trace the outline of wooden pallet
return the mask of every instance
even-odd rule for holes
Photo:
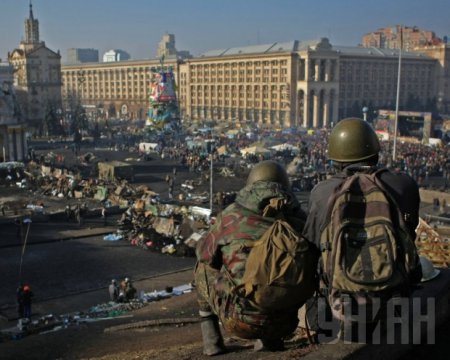
[[[420,219],[419,224],[416,230],[416,238],[415,242],[418,249],[419,254],[425,256],[437,267],[450,267],[450,243],[449,239],[442,236],[432,227],[422,219]]]

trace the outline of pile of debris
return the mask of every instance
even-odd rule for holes
[[[438,233],[437,229],[430,226],[427,222],[420,218],[419,220],[419,224],[416,230],[416,240],[415,242],[420,255],[424,255],[437,267],[450,267],[450,242]]]
[[[204,233],[210,227],[211,213],[209,209],[193,206],[166,204],[159,203],[154,193],[148,192],[125,211],[118,223],[119,227],[117,234],[123,239],[129,241],[132,245],[142,247],[143,249],[180,256],[194,256],[194,251],[189,240],[192,236],[197,237]]]

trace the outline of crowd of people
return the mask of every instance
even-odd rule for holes
[[[165,159],[176,160],[192,172],[196,172],[200,174],[208,172],[211,164],[210,158],[211,146],[209,140],[215,140],[212,149],[213,162],[226,165],[237,171],[242,164],[254,164],[269,158],[274,159],[286,166],[295,158],[299,161],[297,178],[305,178],[309,186],[304,186],[302,190],[308,191],[323,178],[323,174],[335,172],[327,155],[328,141],[331,129],[323,129],[310,133],[294,133],[284,134],[280,132],[262,131],[254,130],[250,132],[243,131],[235,133],[231,137],[222,132],[216,135],[212,132],[199,133],[186,138],[173,137],[160,139],[158,146],[159,155]],[[396,159],[393,159],[393,141],[380,141],[379,164],[409,174],[422,187],[433,187],[436,183],[444,192],[448,190],[450,175],[450,146],[445,143],[438,146],[425,144],[418,142],[397,142],[396,147]],[[271,151],[270,155],[256,153],[243,156],[241,150],[256,143],[263,147],[269,147],[283,142],[295,146],[298,150]],[[431,177],[439,181],[430,181]]]

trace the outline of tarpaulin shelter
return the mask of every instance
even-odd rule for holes
[[[227,155],[228,153],[227,147],[228,146],[224,145],[218,148],[217,149],[217,153],[220,155]]]
[[[97,200],[102,201],[106,200],[108,193],[108,189],[105,187],[101,186],[97,186],[97,191],[95,195],[94,194],[94,199]]]
[[[98,165],[99,175],[99,179],[105,180],[109,180],[122,179],[132,180],[134,173],[133,166],[127,163],[119,161],[111,161],[109,162],[99,162]]]

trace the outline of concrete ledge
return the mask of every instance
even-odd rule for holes
[[[442,192],[440,191],[428,190],[421,188],[419,189],[420,197],[422,202],[432,204],[434,199],[438,198],[441,203],[445,198],[446,203],[450,206],[450,193]]]

